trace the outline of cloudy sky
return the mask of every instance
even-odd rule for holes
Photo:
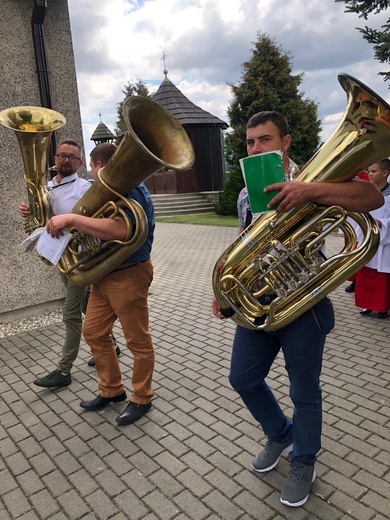
[[[356,77],[389,102],[390,90],[378,72],[387,68],[374,59],[372,46],[365,41],[356,27],[367,25],[378,28],[386,22],[388,14],[371,15],[367,23],[356,15],[344,13],[344,4],[332,0],[199,0],[68,0],[76,64],[85,146],[87,157],[94,145],[90,138],[100,119],[113,131],[117,120],[116,106],[124,97],[122,90],[126,83],[141,78],[153,93],[164,80],[162,54],[166,55],[165,65],[168,70],[168,77],[192,102],[229,123],[226,111],[232,96],[228,83],[240,83],[243,62],[251,58],[251,50],[259,31],[275,39],[277,44],[292,55],[293,73],[305,73],[300,91],[319,104],[319,116],[323,122],[322,139],[328,138],[341,119],[346,105],[346,96],[337,79],[339,73],[344,72]]]

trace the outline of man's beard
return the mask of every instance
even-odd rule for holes
[[[63,177],[67,177],[72,175],[75,173],[76,173],[70,165],[69,168],[63,167],[57,167],[57,170],[59,174]]]

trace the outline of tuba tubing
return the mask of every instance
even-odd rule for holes
[[[24,220],[25,232],[30,233],[39,227],[44,227],[53,214],[47,187],[48,159],[51,137],[54,131],[64,126],[66,120],[63,115],[53,110],[41,107],[31,106],[20,106],[7,109],[0,112],[0,123],[5,127],[14,131],[21,150],[24,169],[24,179],[27,184],[28,198],[31,214],[30,218]]]
[[[274,211],[266,212],[253,221],[225,251],[216,262],[213,272],[213,285],[214,293],[223,313],[241,326],[253,330],[275,331],[289,324],[332,291],[368,262],[375,255],[379,242],[379,230],[373,218],[368,214],[349,212],[338,206],[322,207],[309,203],[278,216]],[[353,179],[359,172],[388,155],[388,145],[390,137],[390,107],[384,100],[357,79],[345,74],[339,74],[338,79],[347,96],[347,104],[342,120],[330,137],[303,168],[299,174],[299,182],[341,182]],[[339,228],[345,233],[344,248],[321,264],[313,260],[313,255],[320,250],[329,234]],[[356,247],[357,238],[354,226],[361,227],[364,237],[362,244]]]
[[[130,190],[164,167],[175,170],[185,170],[191,167],[194,161],[194,152],[188,135],[180,123],[165,109],[150,98],[139,96],[131,96],[125,101],[123,109],[127,130],[126,134],[108,163],[99,171],[98,178],[73,208],[72,213],[98,218],[102,216],[109,218],[122,217],[126,224],[127,232],[124,241],[93,242],[92,247],[88,247],[83,235],[71,228],[72,237],[58,264],[60,271],[72,282],[79,285],[91,285],[105,276],[141,247],[147,237],[148,225],[144,211],[138,203],[126,197]]]

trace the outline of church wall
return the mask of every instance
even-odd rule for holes
[[[199,127],[191,129],[192,140],[195,152],[196,160],[195,164],[198,181],[198,188],[200,192],[214,191],[218,191],[222,189],[224,181],[224,167],[222,141],[222,130],[218,127],[210,127]]]
[[[27,193],[21,152],[14,132],[0,125],[0,180],[1,184],[0,241],[0,322],[11,321],[15,319],[59,307],[63,303],[64,291],[58,270],[54,267],[47,266],[35,253],[23,253],[18,245],[26,236],[22,224],[22,220],[17,213],[19,203],[27,200]],[[0,110],[23,105],[41,105],[31,25],[31,20],[34,4],[34,0],[1,0],[0,11],[0,33],[2,37],[2,51],[0,55],[0,69],[3,77],[0,86]],[[57,142],[63,139],[74,139],[83,145],[80,113],[67,0],[49,0],[44,25],[47,61],[51,88],[52,108],[66,116],[67,124],[57,132]]]

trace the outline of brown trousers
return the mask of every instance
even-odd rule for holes
[[[114,397],[124,392],[124,387],[111,333],[114,322],[119,319],[127,346],[134,357],[132,377],[133,393],[130,400],[139,404],[146,404],[150,402],[153,396],[152,385],[152,378],[154,367],[154,350],[149,327],[149,319],[147,299],[149,287],[153,278],[153,266],[149,259],[148,261],[111,273],[93,285],[88,303],[87,312],[83,326],[83,335],[91,350],[99,378],[99,389],[101,397]]]

